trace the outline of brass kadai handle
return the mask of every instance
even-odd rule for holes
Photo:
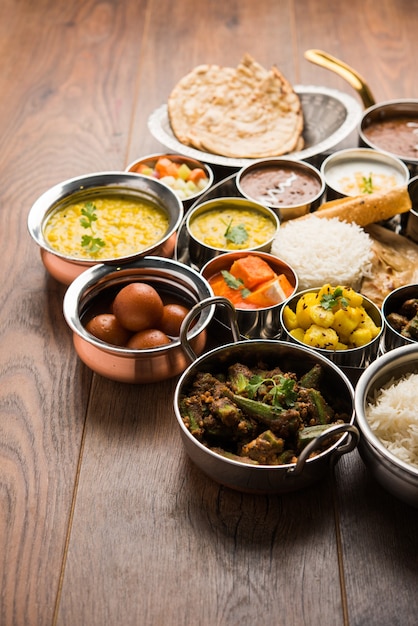
[[[368,108],[376,103],[373,94],[362,76],[358,72],[342,61],[323,51],[316,49],[310,49],[305,51],[304,56],[309,61],[336,73],[348,82],[359,94],[363,102],[364,107]]]

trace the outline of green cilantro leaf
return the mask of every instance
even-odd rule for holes
[[[229,272],[226,270],[222,270],[221,273],[224,279],[227,286],[235,290],[241,290],[241,296],[244,298],[248,297],[251,293],[249,289],[245,287],[243,280],[235,277]]]
[[[346,309],[349,303],[347,299],[343,295],[343,291],[341,287],[337,287],[333,293],[328,294],[324,294],[321,298],[320,304],[323,308],[327,310],[332,309],[337,306],[340,305],[341,308]]]
[[[81,242],[82,247],[89,251],[89,253],[93,255],[97,253],[101,248],[105,246],[105,242],[99,237],[95,237],[94,234],[93,223],[97,221],[98,219],[96,212],[96,206],[91,202],[86,202],[84,206],[81,210],[82,217],[80,217],[80,223],[83,228],[90,229],[91,235],[82,235]]]
[[[361,189],[364,194],[369,194],[373,193],[374,189],[373,187],[372,174],[370,174],[369,177],[362,176],[362,187]]]
[[[232,219],[227,227],[226,232],[225,230],[224,236],[226,240],[232,243],[238,244],[242,244],[247,241],[249,236],[244,224],[240,224],[236,226],[232,226]]]

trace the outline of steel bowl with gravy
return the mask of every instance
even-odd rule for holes
[[[48,272],[60,282],[67,285],[82,272],[98,263],[122,264],[150,254],[171,257],[174,250],[176,233],[183,216],[183,207],[181,201],[172,190],[158,181],[138,174],[118,172],[99,172],[70,179],[54,186],[41,195],[31,207],[28,217],[28,231],[40,248],[41,258]]]

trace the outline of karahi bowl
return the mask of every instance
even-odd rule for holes
[[[154,177],[161,182],[168,185],[179,197],[182,202],[185,209],[189,208],[203,194],[207,192],[212,185],[214,180],[214,172],[210,166],[202,161],[177,153],[156,153],[150,155],[144,156],[135,160],[128,165],[125,171],[130,172],[143,174],[149,176]],[[156,170],[156,166],[159,161],[167,159],[177,167],[185,166],[186,173],[182,176],[174,175],[166,173]],[[199,178],[195,183],[193,174],[201,170],[204,172],[204,178]],[[190,169],[190,174],[186,171]]]
[[[358,431],[354,424],[354,392],[350,382],[343,372],[329,360],[309,349],[276,340],[255,340],[239,341],[216,348],[198,357],[182,375],[177,384],[174,399],[174,409],[185,451],[193,463],[212,480],[227,487],[241,492],[267,494],[286,493],[309,487],[324,477],[341,456],[354,448],[358,440]],[[334,398],[338,398],[347,415],[347,423],[332,426],[321,436],[309,443],[299,456],[297,462],[280,465],[252,465],[236,459],[228,458],[205,445],[193,435],[183,420],[181,409],[182,398],[188,393],[197,373],[206,372],[214,374],[226,371],[230,364],[240,363],[251,366],[261,361],[268,367],[279,367],[284,371],[293,371],[300,376],[316,364],[320,364],[324,373],[324,388],[330,390]],[[325,443],[330,444],[324,450],[317,449]],[[311,455],[316,449],[317,455]]]
[[[71,283],[64,296],[63,309],[65,319],[73,334],[74,347],[78,356],[90,369],[104,377],[118,382],[139,384],[156,382],[173,377],[183,372],[190,362],[178,337],[174,337],[169,344],[147,349],[131,349],[111,344],[94,336],[86,328],[87,322],[95,315],[107,309],[120,289],[133,282],[144,282],[155,288],[165,303],[172,302],[180,304],[190,309],[198,302],[212,296],[212,291],[206,280],[195,270],[175,260],[160,257],[148,256],[123,265],[114,265],[98,264],[86,270]],[[207,328],[212,319],[215,307],[207,307],[199,316],[187,337],[197,355],[201,353],[205,347],[207,339]]]
[[[377,482],[388,492],[397,498],[414,507],[418,507],[418,466],[404,460],[390,451],[387,447],[371,428],[367,415],[367,406],[375,401],[376,394],[384,387],[406,375],[418,373],[418,344],[410,344],[393,349],[376,359],[369,367],[364,370],[357,383],[355,391],[355,403],[356,423],[360,431],[359,451],[364,463]]]
[[[54,186],[41,195],[32,206],[28,215],[28,231],[39,247],[42,261],[50,274],[61,283],[67,285],[86,269],[100,263],[119,265],[151,254],[163,257],[171,257],[175,247],[176,233],[183,217],[183,206],[180,200],[172,190],[158,181],[138,174],[119,172],[99,172],[85,175],[67,180]],[[143,203],[165,216],[167,224],[155,238],[132,250],[115,255],[106,256],[106,246],[99,258],[97,255],[86,256],[82,250],[81,240],[77,253],[61,251],[47,240],[45,230],[48,220],[58,211],[64,210],[71,205],[97,201],[105,197],[113,199],[127,198],[133,202]],[[113,225],[117,235],[119,226]],[[142,220],[138,219],[138,225]]]

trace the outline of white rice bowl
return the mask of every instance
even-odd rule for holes
[[[355,223],[348,223],[335,218],[321,218],[311,214],[305,218],[286,222],[280,226],[272,244],[271,253],[287,263],[293,268],[298,278],[299,290],[314,288],[327,283],[331,284],[348,286],[359,291],[363,276],[371,276],[371,263],[373,255],[371,237],[359,226]]]
[[[365,410],[365,415],[374,434],[389,451],[401,460],[418,468],[418,416],[416,407],[418,406],[418,374],[410,373],[397,380],[392,379],[381,389],[375,395],[374,402],[369,403]]]

